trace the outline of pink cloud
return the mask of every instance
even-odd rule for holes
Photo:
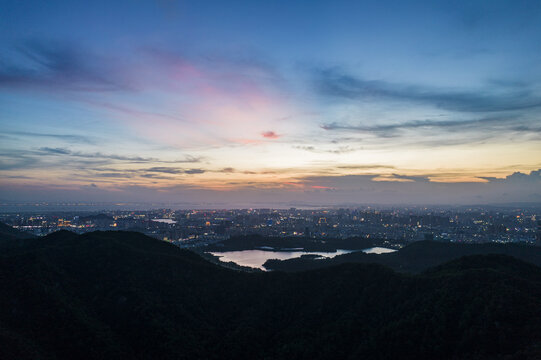
[[[324,186],[312,185],[311,188],[314,189],[325,189],[325,190],[329,189],[333,189],[332,187]]]
[[[264,133],[263,131],[261,135],[265,138],[272,139],[277,139],[282,136],[278,134],[273,131],[265,131]]]
[[[225,57],[189,55],[176,53],[153,48],[146,48],[130,62],[119,64],[119,71],[137,91],[126,93],[119,92],[108,94],[106,98],[93,97],[85,100],[101,111],[105,111],[110,119],[120,121],[131,131],[144,138],[150,138],[169,145],[181,147],[219,146],[226,144],[262,144],[283,136],[273,131],[261,131],[267,129],[273,129],[277,120],[283,118],[285,114],[295,112],[281,88],[284,84],[278,74],[272,68],[255,63]]]
[[[138,74],[145,73],[152,79],[145,78],[145,81],[150,81],[158,87],[179,91],[183,91],[209,99],[241,99],[245,103],[255,106],[269,105],[275,102],[274,95],[269,94],[269,79],[274,79],[275,75],[268,71],[258,68],[254,71],[253,66],[217,57],[208,57],[188,56],[157,49],[147,49],[146,55],[150,55],[150,62],[142,62],[143,69],[139,69]]]

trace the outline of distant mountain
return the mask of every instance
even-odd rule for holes
[[[477,244],[469,244],[447,243],[431,241],[421,241],[412,243],[396,252],[383,254],[368,254],[361,252],[355,252],[334,257],[330,259],[312,259],[304,257],[285,260],[269,260],[263,265],[269,270],[292,271],[301,271],[333,266],[345,263],[376,263],[384,265],[397,271],[417,273],[451,260],[470,255],[486,254],[505,254],[536,265],[541,266],[541,248],[524,244],[499,244],[495,243]]]
[[[113,358],[158,359],[541,359],[541,268],[504,255],[479,255],[461,258],[431,269],[419,275],[402,275],[378,264],[348,264],[298,273],[248,273],[230,270],[210,263],[193,253],[138,233],[122,232],[97,232],[80,235],[62,231],[30,243],[24,247],[9,248],[0,253],[0,347],[4,359],[96,359]]]

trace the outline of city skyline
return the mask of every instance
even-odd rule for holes
[[[3,48],[0,58],[0,201],[116,201],[227,204],[231,207],[377,203],[384,204],[471,204],[541,202],[541,42],[541,3],[534,1],[475,1],[466,3],[421,1],[307,2],[179,2],[166,0],[133,2],[2,2],[0,42]]]

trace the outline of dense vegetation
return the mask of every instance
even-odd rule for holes
[[[541,266],[541,248],[524,244],[499,244],[495,243],[477,244],[469,244],[447,243],[431,241],[421,241],[412,243],[396,252],[383,254],[368,254],[361,252],[355,252],[326,259],[316,259],[305,257],[283,260],[272,259],[264,263],[265,268],[270,270],[291,271],[301,271],[333,266],[346,263],[376,263],[384,265],[400,272],[418,273],[446,262],[465,256],[487,254],[500,254],[512,256],[516,258],[536,265]]]
[[[0,254],[0,353],[4,359],[90,359],[116,358],[151,359],[349,359],[540,359],[541,352],[541,268],[504,255],[480,255],[461,258],[417,275],[403,275],[377,264],[348,264],[298,273],[247,273],[226,269],[208,262],[195,254],[137,233],[123,232],[99,232],[77,235],[62,231],[40,239],[16,240]]]

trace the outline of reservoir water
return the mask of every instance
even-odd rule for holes
[[[370,254],[380,254],[391,253],[396,251],[397,250],[388,248],[380,247],[374,247],[372,248],[365,249],[361,250],[365,253]]]
[[[175,221],[171,219],[165,218],[167,219],[151,219],[151,221],[156,222],[168,224],[176,224],[176,221]]]
[[[237,251],[215,252],[209,252],[213,255],[219,257],[220,261],[225,262],[233,262],[241,266],[251,267],[266,270],[263,265],[268,259],[275,259],[284,260],[301,257],[303,255],[313,255],[330,258],[341,255],[353,252],[358,250],[347,250],[339,249],[334,252],[308,252],[299,250],[289,251],[271,251],[262,249],[260,250],[245,250]],[[368,249],[360,250],[367,253],[381,254],[396,251],[393,249],[378,247]]]

